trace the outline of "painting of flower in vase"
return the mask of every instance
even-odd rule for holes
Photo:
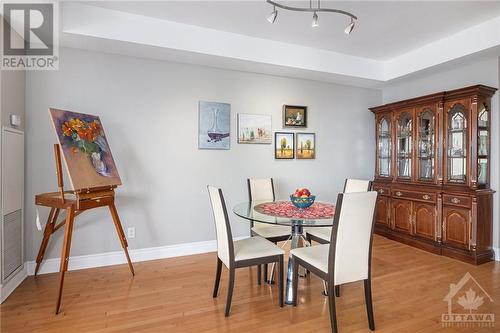
[[[49,110],[59,143],[62,149],[64,159],[72,186],[74,190],[78,190],[98,187],[113,186],[121,185],[121,181],[99,117],[92,115],[50,108]]]

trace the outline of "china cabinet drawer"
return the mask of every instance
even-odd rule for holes
[[[471,197],[461,196],[457,195],[443,194],[443,203],[446,205],[450,205],[463,207],[470,208],[472,200]]]
[[[435,193],[425,192],[417,192],[402,190],[393,189],[392,194],[393,197],[397,198],[401,198],[415,200],[427,202],[436,202],[436,195]]]
[[[373,191],[377,191],[380,196],[389,196],[391,195],[391,191],[389,187],[382,186],[378,185],[373,185]]]

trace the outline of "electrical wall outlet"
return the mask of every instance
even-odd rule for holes
[[[135,227],[129,227],[127,230],[127,238],[135,238]]]

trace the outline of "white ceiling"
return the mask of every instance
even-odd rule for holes
[[[481,2],[477,1],[446,1],[442,2],[426,1],[413,2],[408,1],[390,2],[369,1],[365,2],[355,1],[321,1],[323,7],[331,7],[351,12],[358,17],[357,25],[352,35],[346,35],[342,32],[349,21],[346,16],[329,13],[320,13],[320,27],[311,29],[311,14],[280,10],[276,24],[270,24],[265,20],[273,8],[263,0],[258,1],[112,1],[84,2],[87,4],[150,17],[255,37],[333,51],[345,54],[379,60],[388,60],[496,17],[500,16],[500,1]],[[309,1],[279,1],[286,4],[308,6]]]

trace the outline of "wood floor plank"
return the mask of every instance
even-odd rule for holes
[[[298,332],[330,332],[327,300],[321,295],[322,281],[313,275],[299,281],[298,307],[278,308],[277,285],[257,285],[255,268],[237,269],[231,317],[224,318],[224,306],[227,283],[227,271],[223,271],[218,299],[211,296],[215,274],[216,253],[198,255],[135,263],[136,277],[131,277],[127,264],[68,272],[60,315],[54,315],[54,301],[57,291],[58,273],[27,278],[21,285],[0,307],[1,332],[17,333],[34,332],[231,332],[281,332],[292,329]],[[470,272],[497,304],[484,300],[480,313],[493,313],[500,322],[500,262],[494,262],[475,266],[425,252],[375,235],[373,253],[373,277],[372,284],[374,309],[377,332],[397,333],[450,332],[500,332],[500,323],[493,327],[442,327],[440,315],[448,310],[444,299],[451,283],[457,283],[466,272]],[[336,299],[340,332],[369,332],[362,283],[354,283],[342,287],[342,296]]]

